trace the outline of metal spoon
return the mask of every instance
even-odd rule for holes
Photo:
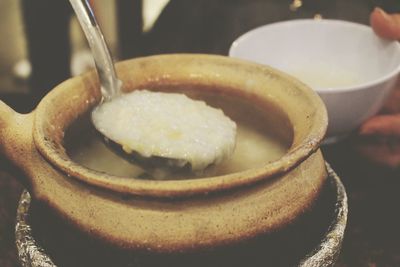
[[[117,77],[112,58],[100,28],[96,20],[90,5],[87,0],[69,0],[77,16],[79,22],[89,43],[99,77],[101,86],[101,92],[103,97],[102,101],[110,101],[117,96],[121,94],[121,90],[122,82]],[[127,154],[121,147],[121,145],[111,140],[105,136],[102,137],[108,147],[125,159],[132,162],[137,163],[152,175],[155,172],[159,172],[160,168],[169,170],[173,169],[175,173],[177,170],[185,172],[190,169],[184,165],[182,169],[175,166],[171,166],[170,162],[175,159],[169,159],[157,157],[153,157],[149,160],[136,153]],[[101,135],[100,131],[96,129]]]
[[[69,0],[77,16],[79,22],[82,28],[90,46],[100,81],[103,100],[109,101],[116,96],[121,94],[121,89],[122,82],[117,77],[111,55],[102,33],[95,18],[92,10],[87,0]]]
[[[99,76],[101,87],[101,92],[103,97],[102,102],[106,102],[111,101],[118,96],[121,95],[121,89],[122,83],[117,77],[112,59],[102,33],[98,25],[88,0],[69,0],[75,12],[87,39],[92,52],[96,67]],[[128,153],[122,148],[122,145],[110,139],[102,133],[92,118],[93,124],[99,134],[103,135],[105,143],[114,151],[124,158],[135,163],[137,163],[144,169],[153,176],[161,171],[165,173],[176,173],[176,172],[189,174],[191,172],[191,168],[190,164],[181,159],[167,158],[157,156],[153,156],[149,158],[143,156],[136,152]],[[210,162],[210,166],[214,164],[214,162]]]

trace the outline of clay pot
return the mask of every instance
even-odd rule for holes
[[[327,175],[325,164],[319,146],[327,128],[327,117],[325,108],[318,96],[305,85],[281,72],[264,66],[220,56],[183,54],[147,57],[117,63],[117,74],[124,83],[124,90],[129,91],[139,88],[163,88],[169,91],[178,86],[215,90],[245,98],[262,108],[267,105],[286,115],[292,135],[291,146],[283,157],[258,168],[216,177],[165,181],[145,180],[129,177],[118,177],[88,169],[72,161],[67,154],[63,142],[65,130],[78,118],[99,103],[101,97],[96,74],[92,72],[66,81],[55,88],[43,99],[34,112],[26,115],[17,114],[0,101],[0,148],[2,153],[23,172],[26,177],[23,181],[29,190],[35,202],[43,204],[76,229],[86,234],[113,246],[135,251],[170,252],[187,252],[234,244],[279,231],[289,225],[312,207],[322,191]]]

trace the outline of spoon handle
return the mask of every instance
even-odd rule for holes
[[[113,62],[108,48],[103,35],[94,16],[93,12],[87,0],[70,0],[70,2],[87,39],[92,52],[101,85],[101,92],[104,100],[109,100],[120,93],[121,81],[117,78]]]

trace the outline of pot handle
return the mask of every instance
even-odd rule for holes
[[[0,137],[2,136],[2,132],[4,132],[9,124],[10,124],[10,121],[12,121],[14,116],[19,113],[16,112],[7,105],[2,101],[0,99]],[[0,143],[3,139],[4,138],[0,138]]]
[[[32,135],[33,119],[33,113],[27,114],[21,114],[16,112],[2,101],[0,99],[0,154],[9,160],[16,167],[21,170],[25,169],[26,162],[32,159],[32,153],[31,149],[33,141]],[[25,185],[26,185],[26,181],[22,181]]]
[[[22,134],[24,125],[23,119],[24,121],[28,115],[19,114],[6,104],[0,100],[0,153],[10,160],[13,160],[19,150],[21,144],[27,139],[23,138],[28,135]]]

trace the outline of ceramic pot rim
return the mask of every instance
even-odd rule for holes
[[[60,154],[45,132],[43,127],[48,117],[48,107],[52,106],[61,93],[69,83],[76,81],[79,77],[72,78],[59,85],[46,96],[39,104],[35,112],[33,134],[35,146],[43,156],[55,166],[65,172],[69,177],[73,177],[88,184],[119,193],[131,195],[151,197],[180,197],[204,194],[231,189],[251,184],[282,174],[295,167],[317,150],[325,134],[327,126],[327,115],[325,107],[322,101],[315,92],[289,75],[269,67],[223,56],[192,54],[151,56],[117,63],[117,71],[124,65],[132,61],[171,60],[203,60],[208,63],[239,64],[251,67],[261,71],[268,71],[289,82],[303,93],[316,110],[311,129],[306,137],[297,144],[293,145],[286,154],[277,160],[261,167],[230,174],[220,176],[197,179],[159,181],[155,180],[145,180],[115,176],[92,170],[76,163]]]

